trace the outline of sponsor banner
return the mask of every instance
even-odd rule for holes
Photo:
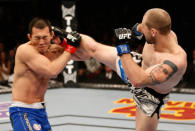
[[[75,10],[76,12],[76,2],[73,0],[69,1],[62,1],[61,7],[62,13],[62,25],[63,29],[67,32],[70,32],[77,29],[77,20]],[[76,85],[77,81],[77,70],[78,66],[77,68],[78,63],[72,60],[70,60],[67,64],[65,68],[62,73],[63,74],[63,78],[64,84],[65,86]]]
[[[8,119],[9,117],[9,107],[11,104],[11,102],[9,101],[7,102],[0,102],[0,120]]]
[[[161,113],[160,118],[163,119],[176,120],[180,121],[184,121],[195,120],[195,102],[179,101],[173,101],[169,100],[161,109]],[[136,104],[135,104],[133,99],[131,98],[123,98],[113,102],[116,104],[124,105],[123,107],[115,108],[110,110],[109,113],[126,114],[126,117],[135,117],[136,113]]]

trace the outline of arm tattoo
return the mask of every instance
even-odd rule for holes
[[[149,77],[150,77],[152,81],[152,85],[159,84],[162,82],[164,82],[169,79],[172,75],[176,73],[178,69],[176,65],[172,62],[168,60],[166,60],[162,63],[164,64],[159,65],[153,69],[152,70],[149,75]],[[172,70],[169,69],[171,68]],[[167,66],[168,64],[168,68]]]
[[[168,60],[166,60],[162,63],[165,64],[171,67],[173,71],[169,74],[169,77],[167,77],[167,81],[174,73],[176,73],[178,69],[176,65],[172,62]]]
[[[163,70],[164,74],[168,75],[168,71],[165,67]]]
[[[152,81],[151,85],[160,84],[160,82],[156,80],[156,79],[152,73],[152,70],[149,75],[149,76],[152,80]]]

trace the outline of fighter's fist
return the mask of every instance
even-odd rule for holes
[[[60,56],[64,51],[64,49],[59,45],[55,44],[51,44],[48,49],[44,54],[48,59],[53,60]]]
[[[144,34],[138,31],[138,26],[141,24],[137,23],[132,27],[131,31],[132,29],[132,36],[131,43],[134,47],[135,48],[138,46],[136,45],[143,44],[145,43],[145,36],[143,35]]]
[[[126,28],[118,28],[113,31],[115,31],[115,35],[117,39],[117,44],[128,44],[130,39],[131,39],[131,30]]]
[[[65,47],[65,51],[67,51],[71,53],[72,54],[74,54],[75,53],[77,48],[80,44],[81,37],[79,33],[75,31],[74,31],[70,33],[69,32],[66,38],[67,42],[66,46]],[[64,42],[66,42],[65,39]]]
[[[131,39],[131,30],[126,28],[119,28],[114,30],[116,38],[117,38],[117,48],[116,46],[118,54],[120,57],[123,53],[124,54],[130,53],[130,49],[129,44],[131,43],[129,43]]]
[[[136,23],[132,28],[132,36],[138,39],[139,40],[140,40],[145,36],[140,32],[139,32],[137,28],[138,28],[139,23]]]
[[[80,44],[81,37],[79,33],[75,31],[68,33],[66,37],[66,39],[68,43],[69,44],[75,47],[78,47]]]
[[[52,26],[52,30],[53,30],[56,37],[57,35],[60,39],[61,41],[60,45],[65,49],[65,51],[71,52],[69,53],[74,54],[76,50],[76,49],[79,45],[80,44],[80,40],[81,38],[79,33],[75,31],[68,33],[58,27],[54,26]]]
[[[56,26],[53,26],[51,27],[55,35],[56,36],[60,38],[61,42],[65,39],[63,38],[66,38],[67,34],[67,32],[66,32],[60,28]]]

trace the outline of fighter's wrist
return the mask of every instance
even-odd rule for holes
[[[68,43],[64,49],[66,51],[72,53],[70,54],[74,54],[75,53],[77,48],[69,44]]]
[[[61,41],[60,46],[64,48],[65,48],[67,44],[68,44],[66,39],[65,38]]]
[[[118,56],[120,56],[124,54],[130,54],[130,49],[129,44],[121,44],[116,47],[117,48],[117,52]]]

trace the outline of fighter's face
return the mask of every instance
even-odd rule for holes
[[[42,29],[40,29],[33,27],[32,29],[32,33],[29,37],[30,40],[37,50],[41,53],[42,53],[46,52],[50,44],[50,42],[53,36],[49,31],[49,29],[50,28],[46,27]]]
[[[156,40],[155,38],[149,30],[147,34],[146,32],[145,39],[146,37],[146,42],[149,44],[155,44]]]
[[[156,30],[153,28],[149,29],[147,25],[146,24],[147,20],[147,16],[145,15],[143,18],[140,28],[141,31],[144,35],[147,43],[150,44],[155,44],[156,40],[155,35],[156,37]]]
[[[155,36],[154,34],[153,36],[153,32],[151,28],[150,30],[146,25],[147,24],[143,23],[141,25],[141,31],[144,35],[147,43],[150,44],[155,44],[156,41]]]

